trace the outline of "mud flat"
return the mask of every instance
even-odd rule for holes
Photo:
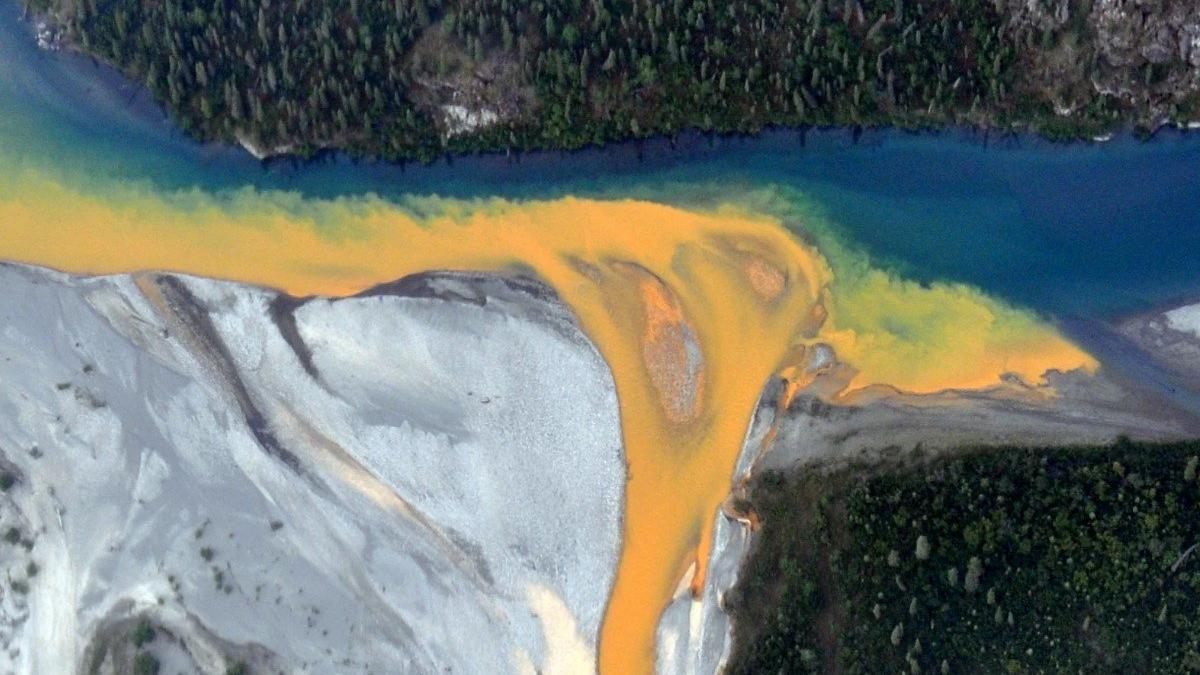
[[[876,385],[848,393],[842,389],[854,370],[832,355],[783,409],[777,405],[787,383],[778,380],[768,385],[756,414],[755,427],[772,428],[776,441],[764,450],[747,447],[742,463],[749,470],[784,469],[854,460],[881,453],[901,455],[919,448],[928,451],[965,445],[1099,444],[1124,436],[1137,440],[1179,440],[1200,436],[1200,411],[1195,394],[1200,388],[1200,305],[1188,305],[1106,321],[1078,321],[1064,325],[1065,332],[1100,362],[1095,372],[1051,370],[1036,384],[1008,375],[993,387],[970,390],[949,390],[918,395]]]
[[[1116,331],[1145,353],[1155,362],[1175,373],[1200,379],[1200,303],[1191,303],[1129,317],[1118,324]]]
[[[967,445],[1049,445],[1106,443],[1121,435],[1140,440],[1174,440],[1200,436],[1200,422],[1190,412],[1162,405],[1162,399],[1122,385],[1101,372],[1095,375],[1072,373],[1052,375],[1047,388],[1032,388],[1016,382],[984,391],[948,392],[918,396],[899,392],[885,392],[853,404],[831,403],[815,395],[799,395],[778,420],[778,437],[771,451],[761,454],[755,470],[790,468],[862,459],[881,454],[898,455],[918,450],[933,451]],[[775,416],[774,408],[762,407],[759,414]]]

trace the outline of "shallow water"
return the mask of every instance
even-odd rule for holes
[[[168,269],[270,285],[297,294],[342,294],[430,268],[531,271],[552,285],[573,309],[615,374],[630,472],[626,496],[625,547],[601,642],[601,663],[609,673],[647,669],[658,612],[691,562],[702,579],[713,513],[728,489],[729,475],[762,383],[774,371],[804,363],[804,346],[822,340],[859,371],[852,386],[886,384],[913,391],[990,386],[1006,371],[1036,382],[1046,369],[1094,368],[1094,362],[1041,319],[1047,316],[1098,318],[1200,294],[1200,164],[1200,138],[1168,134],[1148,144],[1124,137],[1103,145],[1058,146],[1023,137],[990,141],[979,135],[870,132],[855,140],[846,132],[773,132],[756,139],[683,138],[674,149],[663,141],[593,151],[470,158],[428,167],[356,162],[335,156],[308,165],[282,160],[263,165],[236,148],[197,145],[176,132],[142,93],[81,56],[37,51],[14,5],[2,4],[0,22],[0,257],[81,272]]]

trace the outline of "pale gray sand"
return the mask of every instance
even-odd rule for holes
[[[15,526],[33,546],[0,544],[6,584],[0,591],[0,670],[37,673],[112,672],[134,654],[127,634],[142,616],[160,627],[150,647],[172,671],[222,673],[228,662],[243,661],[289,672],[572,672],[589,667],[619,551],[624,472],[616,398],[609,370],[562,305],[542,285],[461,274],[406,279],[355,299],[302,301],[234,283],[168,276],[77,278],[37,269],[0,265],[0,468],[20,478],[0,499],[0,530]],[[800,396],[779,420],[774,405],[778,382],[768,384],[734,475],[771,468],[802,468],[869,456],[976,443],[1101,442],[1122,434],[1145,439],[1200,435],[1200,425],[1179,407],[1190,400],[1136,381],[1149,360],[1167,377],[1189,381],[1191,339],[1172,326],[1166,350],[1148,338],[1166,319],[1098,334],[1093,341],[1123,367],[1051,376],[1057,395],[1012,382],[993,391],[918,397],[895,395],[853,405],[830,405],[814,395]],[[753,538],[745,526],[714,513],[717,526],[708,579],[699,600],[680,594],[660,620],[658,667],[665,673],[715,673],[728,653],[730,625],[720,605]],[[779,434],[769,453],[759,456],[762,440],[774,424]],[[829,381],[837,380],[836,355],[828,354]]]
[[[426,280],[434,292],[309,302],[294,307],[294,327],[317,375],[314,379],[271,317],[269,292],[235,284],[184,278],[77,278],[24,267],[0,265],[0,448],[21,479],[5,496],[4,525],[16,524],[35,541],[32,551],[7,546],[2,559],[9,577],[24,581],[29,558],[41,565],[24,595],[5,587],[0,605],[0,671],[66,674],[90,668],[97,638],[121,637],[120,621],[144,614],[173,633],[149,645],[174,669],[185,659],[198,672],[224,672],[226,653],[289,672],[504,672],[551,662],[554,649],[591,654],[616,565],[624,474],[615,396],[607,368],[560,304],[493,279],[455,276]],[[540,616],[560,617],[548,633]]]

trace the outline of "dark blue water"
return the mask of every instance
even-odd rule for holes
[[[475,197],[636,196],[685,203],[747,200],[816,234],[867,253],[872,260],[921,281],[951,280],[969,283],[1015,302],[1053,315],[1096,318],[1143,310],[1200,296],[1200,135],[1165,131],[1147,143],[1124,135],[1104,144],[1053,144],[1030,137],[991,137],[963,131],[919,135],[896,131],[865,132],[857,141],[847,131],[777,131],[752,139],[682,138],[673,146],[665,141],[578,152],[464,158],[427,167],[351,161],[338,155],[307,163],[284,160],[262,164],[237,148],[198,145],[180,134],[140,90],[82,56],[38,51],[14,3],[0,3],[0,133],[17,139],[1,150],[84,166],[107,179],[138,179],[166,189],[195,188],[217,191],[247,186],[292,190],[319,197],[375,193],[390,199],[415,194]]]

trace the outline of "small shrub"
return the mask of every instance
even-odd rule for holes
[[[215,551],[210,547],[205,546],[201,548],[199,552],[200,556],[207,562],[211,562],[215,555]]]
[[[157,675],[160,669],[161,665],[158,659],[153,655],[146,652],[139,652],[133,662],[133,669],[134,675]]]
[[[137,625],[132,635],[132,640],[135,646],[139,648],[154,640],[156,636],[156,632],[149,622],[143,619]]]
[[[16,482],[16,478],[15,474],[5,471],[7,472],[0,473],[0,491],[7,491],[13,487]]]
[[[21,531],[16,527],[9,527],[4,535],[4,540],[10,544],[17,544],[21,538]]]

